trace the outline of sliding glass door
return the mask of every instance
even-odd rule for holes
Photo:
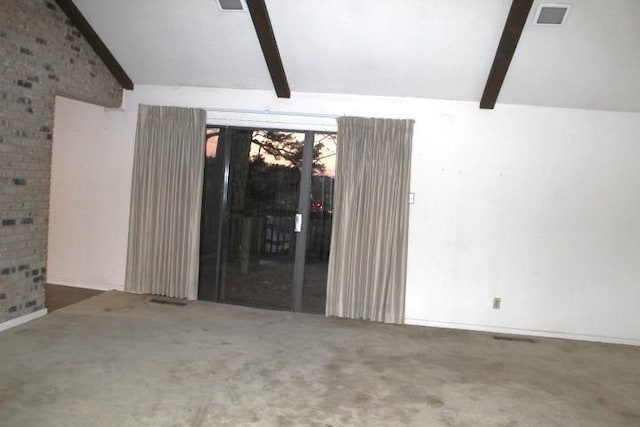
[[[200,265],[200,284],[199,295],[201,299],[296,311],[324,312],[327,267],[332,211],[333,165],[335,157],[335,135],[310,132],[288,132],[268,130],[233,128],[212,128],[208,134],[203,201]]]

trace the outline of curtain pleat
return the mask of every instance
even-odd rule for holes
[[[334,211],[327,288],[326,315],[390,323],[404,323],[404,312],[409,210],[408,202],[413,126],[413,120],[378,119],[351,117],[340,117],[338,121],[338,136],[334,198]]]
[[[197,299],[197,292],[199,236],[203,178],[206,122],[206,111],[198,109],[141,105],[139,109],[134,157],[125,291],[165,296],[177,298]]]

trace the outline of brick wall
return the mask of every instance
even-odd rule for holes
[[[121,104],[122,89],[77,30],[52,0],[0,0],[0,273],[0,322],[39,310],[44,307],[46,271],[47,232],[54,97],[58,94],[110,107],[117,107]]]

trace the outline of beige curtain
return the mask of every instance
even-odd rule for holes
[[[338,136],[334,201],[334,213],[327,290],[326,315],[371,320],[389,323],[403,323],[405,291],[408,230],[408,196],[409,192],[413,120],[401,120],[343,117],[338,119]]]
[[[199,231],[203,178],[206,120],[206,111],[197,109],[140,105],[139,110],[134,159],[125,291],[190,299],[197,299]]]

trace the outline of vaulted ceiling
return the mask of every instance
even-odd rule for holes
[[[291,92],[333,93],[430,98],[480,102],[511,4],[508,0],[265,0]],[[148,84],[273,90],[273,85],[249,13],[221,11],[216,0],[74,0],[75,4],[135,84]],[[540,0],[535,0],[498,98],[498,104],[505,103],[640,112],[640,0],[572,0],[561,2],[573,4],[565,24],[559,27],[533,26],[533,14]]]

